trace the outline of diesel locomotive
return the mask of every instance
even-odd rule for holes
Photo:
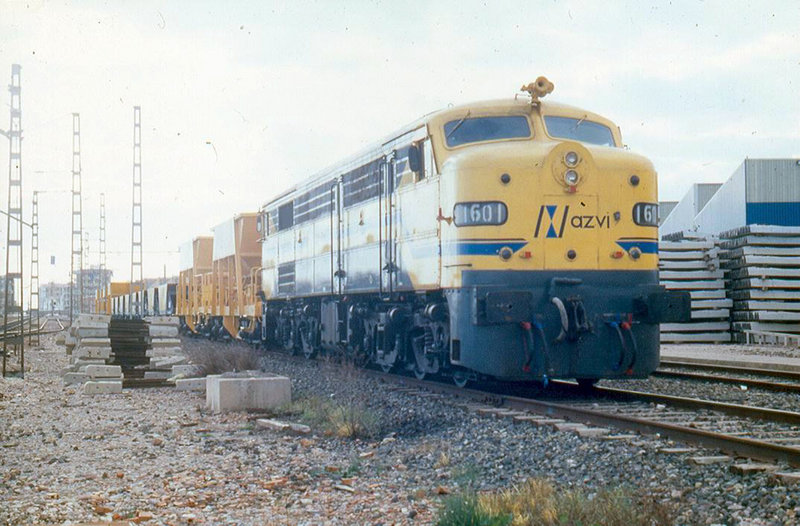
[[[554,87],[542,76],[512,99],[466,104],[431,113],[347,159],[320,172],[266,203],[258,212],[253,225],[260,248],[260,268],[251,262],[223,280],[195,275],[177,287],[179,312],[193,331],[212,326],[248,340],[281,345],[286,351],[311,357],[321,352],[342,353],[362,364],[412,372],[417,376],[445,375],[460,385],[483,376],[501,380],[546,382],[550,378],[575,378],[588,385],[600,378],[645,377],[659,364],[659,322],[684,320],[688,315],[688,294],[667,291],[658,284],[657,197],[656,173],[651,161],[624,148],[619,128],[606,118],[586,110],[542,100]],[[202,305],[200,298],[217,294],[200,288],[234,280],[254,305],[236,316],[218,311],[181,311],[181,305]]]

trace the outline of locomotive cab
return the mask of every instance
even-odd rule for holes
[[[566,377],[590,380],[603,377],[646,377],[659,363],[659,322],[686,318],[689,300],[684,293],[671,294],[658,285],[657,194],[655,169],[647,159],[623,149],[619,129],[607,118],[576,108],[532,99],[476,104],[442,113],[431,122],[431,135],[437,139],[438,156],[442,161],[440,208],[450,213],[440,222],[442,283],[450,310],[451,364],[500,378],[521,380]]]

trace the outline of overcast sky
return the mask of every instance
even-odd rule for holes
[[[745,157],[800,157],[800,2],[614,2],[548,1],[509,2],[431,1],[230,2],[172,1],[41,2],[0,0],[0,85],[7,85],[13,62],[22,65],[24,216],[29,219],[32,190],[48,191],[40,196],[40,282],[68,280],[70,257],[70,188],[72,112],[81,113],[84,228],[88,239],[88,264],[98,264],[99,194],[106,193],[108,264],[117,280],[129,280],[133,105],[142,106],[144,271],[147,277],[177,273],[177,246],[241,211],[253,211],[278,192],[419,116],[454,103],[513,96],[521,85],[545,74],[556,85],[552,98],[600,113],[619,123],[626,145],[655,162],[662,200],[678,200],[693,182],[724,181]],[[8,143],[0,139],[0,208],[6,209]],[[0,130],[8,127],[9,93],[0,90]]]

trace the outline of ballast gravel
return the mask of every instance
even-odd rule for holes
[[[482,417],[457,405],[448,397],[423,397],[396,389],[386,382],[351,369],[339,370],[324,363],[286,360],[272,353],[263,357],[264,370],[291,377],[295,398],[319,396],[370,412],[378,418],[376,435],[362,439],[338,438],[313,428],[311,435],[287,435],[258,427],[248,413],[209,414],[203,395],[166,388],[126,389],[123,394],[88,396],[62,384],[58,372],[67,362],[63,349],[47,336],[41,350],[29,350],[26,357],[32,368],[25,379],[0,379],[0,482],[1,491],[0,524],[77,524],[95,521],[128,520],[143,524],[254,524],[348,525],[433,524],[443,497],[467,489],[486,490],[506,488],[532,477],[547,478],[560,487],[580,488],[588,494],[621,486],[646,493],[674,508],[677,524],[795,524],[800,518],[800,489],[774,483],[768,474],[734,475],[726,463],[703,466],[688,463],[686,454],[661,453],[659,449],[681,445],[656,438],[640,437],[612,442],[501,419]],[[185,346],[199,345],[198,341],[186,339]],[[698,451],[689,455],[709,455],[715,452]]]

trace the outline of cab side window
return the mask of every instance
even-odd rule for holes
[[[430,139],[426,139],[419,142],[418,145],[421,155],[421,169],[418,175],[418,180],[423,180],[424,178],[436,175],[436,166],[431,141]]]

